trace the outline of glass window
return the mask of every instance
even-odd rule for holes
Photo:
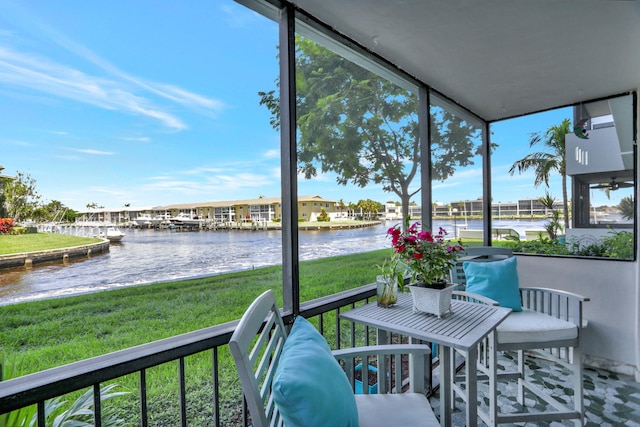
[[[301,261],[321,257],[326,266],[300,265],[301,294],[305,300],[311,298],[304,290],[307,283],[325,282],[323,289],[314,291],[313,297],[327,295],[349,288],[375,282],[376,270],[371,268],[391,255],[391,243],[386,237],[386,229],[400,221],[397,217],[391,222],[379,221],[384,203],[390,200],[409,206],[420,187],[419,144],[417,121],[418,102],[416,93],[378,74],[364,58],[341,48],[302,23],[296,36],[297,144],[299,176],[298,183],[298,196],[313,194],[323,198],[313,206],[323,207],[312,211],[299,235]]]
[[[482,130],[481,123],[478,119],[434,94],[431,98],[431,145],[432,203],[431,209],[434,229],[444,228],[450,238],[459,239],[466,245],[477,245],[482,243],[483,217],[483,165],[481,152],[482,144]]]
[[[635,147],[633,139],[633,95],[626,95],[499,122],[492,124],[492,140],[495,144],[492,159],[492,214],[494,219],[493,244],[508,245],[521,252],[634,259],[635,187]]]

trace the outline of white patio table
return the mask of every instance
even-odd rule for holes
[[[440,396],[440,420],[442,426],[451,426],[451,410],[453,406],[453,393],[459,393],[467,404],[466,426],[477,426],[478,416],[489,425],[495,425],[497,406],[496,362],[495,345],[495,329],[510,313],[511,309],[494,306],[452,300],[452,313],[440,318],[434,315],[422,313],[414,313],[411,296],[407,294],[400,294],[396,305],[388,308],[381,308],[374,302],[340,314],[341,318],[377,328],[379,344],[387,343],[389,332],[403,334],[418,340],[439,344],[441,349],[440,360],[441,375]],[[477,395],[477,371],[478,345],[487,338],[487,354],[489,358],[489,366],[488,370],[490,402],[488,413],[479,410]],[[466,389],[453,386],[453,373],[452,353],[454,349],[463,354],[469,363],[465,363]]]

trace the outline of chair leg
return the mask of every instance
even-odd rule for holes
[[[517,383],[517,400],[520,405],[524,406],[525,404],[524,382],[525,378],[525,356],[523,350],[517,350],[517,368],[519,376]]]
[[[580,415],[579,419],[573,420],[576,426],[584,426],[584,407],[583,362],[583,358],[581,350],[579,347],[571,348],[572,352],[572,359],[571,361],[573,369],[574,383],[574,408]]]

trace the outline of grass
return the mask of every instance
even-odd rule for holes
[[[89,237],[82,237],[51,233],[34,233],[32,234],[10,235],[0,235],[0,255],[7,255],[11,254],[47,250],[77,246],[99,242],[101,239]]]
[[[268,289],[273,289],[282,306],[282,267],[274,266],[248,271],[191,280],[132,287],[78,296],[17,304],[0,307],[0,354],[24,374],[38,371],[238,319],[256,296]],[[390,248],[373,252],[319,259],[300,263],[301,299],[306,301],[374,282],[378,270],[373,267],[392,254]],[[150,408],[154,418],[150,425],[179,425],[179,410],[177,406],[177,364],[171,362],[148,371]],[[213,396],[211,385],[211,356],[208,352],[187,358],[187,383],[192,390],[189,403],[190,425],[210,425],[212,417],[210,403]],[[237,375],[227,347],[220,350],[221,397],[226,409],[224,415],[233,418],[238,410],[231,404],[241,401]],[[140,424],[138,418],[138,376],[130,376],[118,380],[121,386],[117,391],[130,391],[131,395],[116,398],[110,405],[117,405],[120,417],[126,419],[126,425]],[[227,419],[223,425],[235,425],[234,419]]]

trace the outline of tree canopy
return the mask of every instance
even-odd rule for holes
[[[304,37],[296,36],[296,90],[298,138],[297,152],[299,172],[308,180],[320,173],[335,172],[337,182],[342,185],[351,183],[362,188],[372,183],[381,185],[384,191],[393,193],[400,197],[403,207],[403,216],[407,217],[410,199],[420,191],[419,184],[414,183],[414,178],[420,174],[420,147],[418,127],[418,97],[413,93],[371,72]],[[472,157],[478,153],[475,138],[478,130],[446,110],[438,109],[431,115],[432,145],[432,172],[434,180],[444,180],[451,176],[457,167],[472,164]],[[259,92],[261,101],[272,113],[271,123],[276,129],[279,125],[279,101],[276,91]]]
[[[73,222],[78,214],[75,211],[69,208],[59,201],[55,200],[45,203],[41,202],[41,197],[37,191],[36,186],[36,181],[30,175],[18,172],[15,179],[5,180],[0,195],[0,217],[5,216],[12,218],[16,224],[26,220],[43,221],[68,222]]]
[[[4,207],[6,215],[11,218],[17,223],[32,216],[38,205],[40,197],[36,190],[36,181],[30,175],[18,172],[15,179],[5,181],[2,190],[4,201]]]

